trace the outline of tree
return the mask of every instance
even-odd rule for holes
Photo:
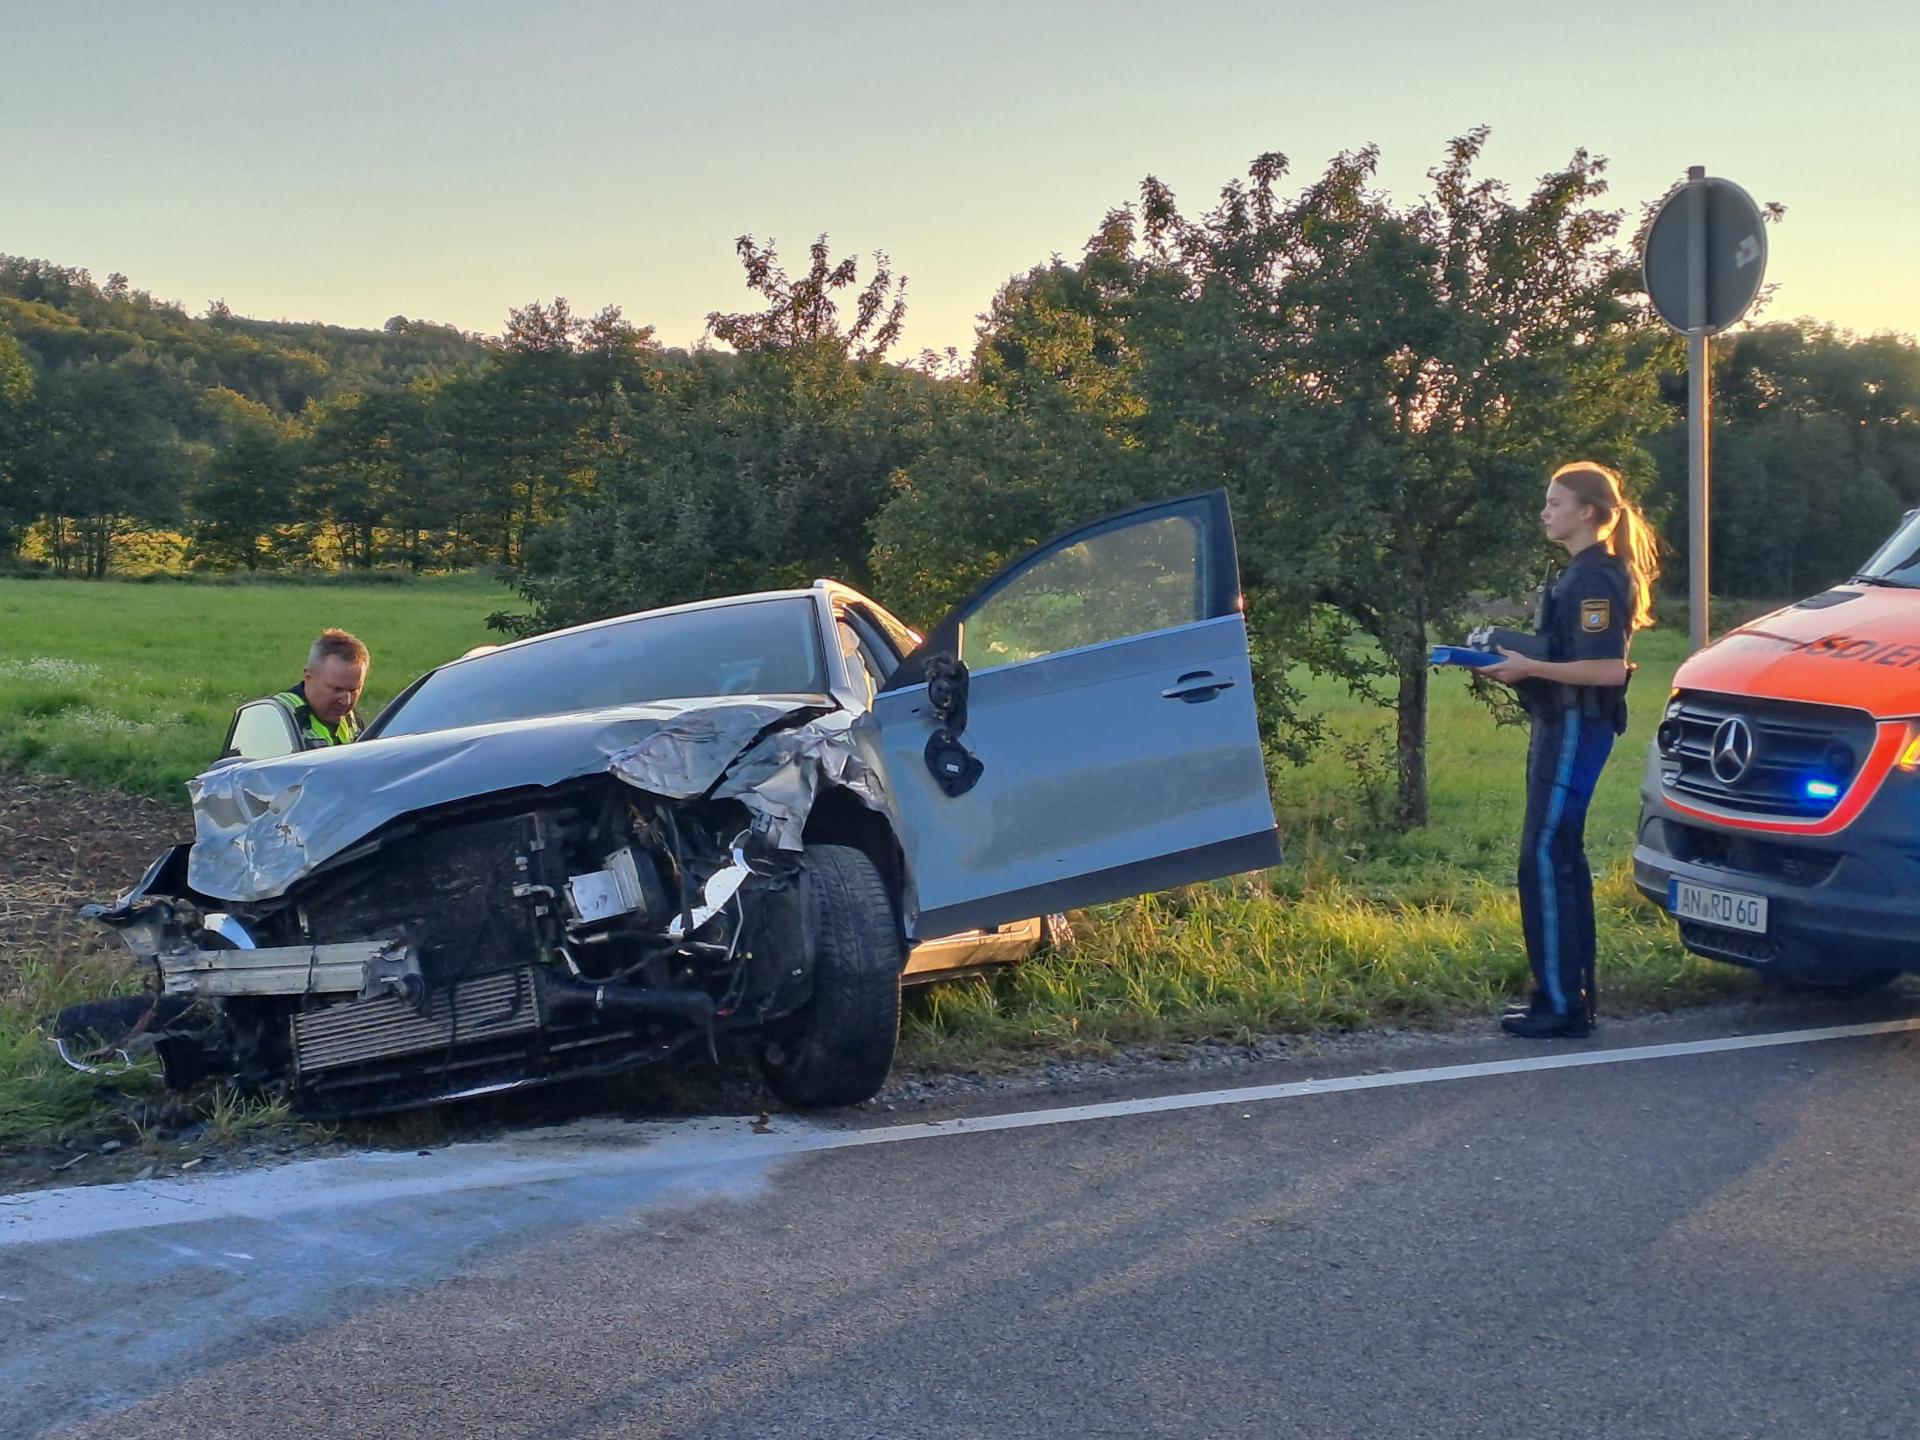
[[[186,463],[180,442],[155,404],[155,387],[138,365],[94,363],[45,375],[38,386],[38,422],[19,464],[38,512],[45,517],[49,551],[57,572],[98,579],[109,573],[116,543],[137,530],[176,519]]]
[[[1519,590],[1542,555],[1536,513],[1545,477],[1557,461],[1590,456],[1643,480],[1650,466],[1638,442],[1661,418],[1650,369],[1631,364],[1646,332],[1636,267],[1614,245],[1621,217],[1593,206],[1605,190],[1602,163],[1582,151],[1517,204],[1502,184],[1473,175],[1487,133],[1481,129],[1453,141],[1447,161],[1431,172],[1432,195],[1404,210],[1371,187],[1378,152],[1346,154],[1290,202],[1277,195],[1285,159],[1264,156],[1199,224],[1182,221],[1164,189],[1149,183],[1143,199],[1150,238],[1175,252],[1201,294],[1223,290],[1238,338],[1249,344],[1267,434],[1258,442],[1263,462],[1242,491],[1248,548],[1264,578],[1294,576],[1347,630],[1379,647],[1378,671],[1396,713],[1397,816],[1406,826],[1427,820],[1426,734],[1429,643],[1435,626],[1452,625],[1474,594]],[[1362,683],[1377,667],[1362,659],[1338,667]]]
[[[763,310],[731,314],[712,312],[707,319],[709,334],[743,352],[762,351],[793,352],[824,345],[844,360],[871,362],[882,359],[902,333],[906,310],[904,276],[895,284],[886,254],[876,251],[874,275],[855,295],[854,323],[842,329],[835,292],[852,291],[857,284],[857,261],[849,255],[836,264],[830,261],[827,235],[822,234],[810,245],[807,275],[793,281],[779,262],[773,241],[761,247],[750,234],[735,241],[748,288],[768,301]]]
[[[889,492],[889,478],[923,448],[941,388],[937,381],[883,363],[904,321],[904,297],[883,261],[863,288],[853,261],[830,262],[824,237],[812,247],[808,275],[790,280],[772,249],[743,236],[738,248],[749,288],[768,302],[762,312],[709,317],[710,330],[741,353],[700,352],[686,367],[660,373],[635,393],[586,384],[572,391],[586,406],[592,481],[572,488],[566,512],[531,543],[520,585],[535,611],[501,621],[524,631],[613,613],[833,575],[859,584],[867,578],[870,523]],[[592,322],[576,352],[593,373],[621,348],[617,331],[598,343]],[[842,329],[836,293],[854,295],[853,320]],[[620,425],[617,436],[597,417],[603,414]],[[534,334],[552,330],[550,311]]]
[[[1650,468],[1638,438],[1662,419],[1634,268],[1613,245],[1621,217],[1593,205],[1604,190],[1602,163],[1580,152],[1522,203],[1474,173],[1485,131],[1455,140],[1425,199],[1402,208],[1374,188],[1375,150],[1339,156],[1318,180],[1284,196],[1285,157],[1264,155],[1197,221],[1183,217],[1172,193],[1149,176],[1137,209],[1113,212],[1077,265],[1040,270],[1004,293],[975,353],[979,382],[1045,430],[1047,410],[1099,428],[1107,448],[1069,492],[1082,505],[1223,484],[1233,497],[1250,619],[1269,674],[1301,659],[1395,709],[1397,811],[1402,824],[1421,825],[1428,815],[1425,756],[1429,638],[1452,625],[1474,595],[1518,591],[1544,557],[1535,516],[1544,479],[1556,461],[1590,455],[1643,479]],[[914,562],[900,536],[937,528],[905,512],[939,504],[913,471],[878,526],[891,575]],[[1019,475],[975,446],[982,487],[1019,487]],[[1268,694],[1269,722],[1285,722],[1291,701],[1284,688]],[[1004,521],[990,509],[985,526],[1002,536]],[[1012,528],[1038,525],[1044,504]]]
[[[895,474],[890,495],[874,524],[873,567],[884,599],[903,613],[929,625],[1009,560],[1066,526],[1135,501],[1170,493],[1165,451],[1148,452],[1138,433],[1148,407],[1138,388],[1140,364],[1125,337],[1126,320],[1109,305],[1093,275],[1094,266],[1072,267],[1055,261],[1009,283],[996,295],[982,328],[965,387],[941,409],[924,454]]]
[[[22,466],[32,433],[34,376],[23,350],[10,335],[0,330],[0,561],[16,554],[22,532],[34,517],[37,508],[30,502]]]
[[[210,451],[185,496],[192,523],[190,560],[220,569],[242,568],[252,571],[277,559],[271,537],[296,517],[294,503],[299,461],[286,426],[264,407],[228,389],[209,390],[205,403],[219,427],[221,444]]]
[[[390,523],[411,468],[407,439],[420,404],[409,392],[374,392],[344,397],[314,409],[307,418],[307,435],[297,494],[300,511],[315,527],[321,551],[336,563],[347,568],[368,569],[378,561],[381,532]]]
[[[416,574],[431,566],[456,564],[461,560],[456,534],[463,501],[451,457],[451,438],[440,398],[441,384],[425,380],[385,397],[383,420],[389,467],[386,473],[388,489],[383,518],[387,533],[388,552]]]
[[[1797,596],[1850,575],[1880,543],[1906,509],[1920,504],[1920,347],[1904,337],[1882,334],[1866,339],[1804,320],[1772,324],[1737,333],[1716,349],[1714,407],[1713,586],[1720,593],[1769,598]],[[1684,377],[1667,376],[1671,421],[1654,444],[1676,570],[1685,571],[1687,469]]]

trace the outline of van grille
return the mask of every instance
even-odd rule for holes
[[[1820,819],[1831,813],[1859,773],[1877,738],[1877,724],[1862,710],[1688,691],[1671,704],[1660,731],[1662,783],[1671,795],[1736,814],[1791,819]],[[1715,770],[1716,746],[1738,737],[1738,727],[1744,727],[1750,758],[1744,769],[1724,762]],[[1809,795],[1806,788],[1811,781],[1825,781],[1837,787],[1837,795]]]
[[[1769,876],[1795,885],[1814,886],[1830,880],[1842,858],[1840,852],[1809,849],[1803,844],[1780,843],[1729,830],[1710,830],[1669,819],[1663,822],[1662,840],[1668,853],[1682,862],[1709,866],[1742,874]]]
[[[1777,958],[1777,946],[1771,937],[1682,921],[1680,928],[1683,942],[1690,950],[1729,961],[1758,965],[1769,964]]]

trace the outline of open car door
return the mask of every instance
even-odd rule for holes
[[[908,932],[919,940],[1276,864],[1281,859],[1261,750],[1229,509],[1224,491],[1134,508],[1062,535],[1004,569],[941,623],[897,669],[873,703],[872,720],[901,825],[913,893]]]

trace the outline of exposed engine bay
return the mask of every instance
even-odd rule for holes
[[[850,715],[792,700],[724,699],[659,704],[525,722],[503,732],[420,735],[208,771],[192,783],[197,840],[167,852],[121,900],[85,912],[117,931],[150,976],[150,993],[71,1006],[54,1024],[62,1056],[82,1069],[108,1068],[156,1051],[176,1088],[219,1076],[247,1088],[282,1088],[305,1113],[372,1113],[648,1063],[693,1043],[714,1051],[722,1030],[757,1028],[770,1086],[791,1104],[832,1104],[867,1098],[883,1081],[897,1038],[904,872],[879,785],[862,759]],[[817,998],[823,958],[834,994]]]
[[[806,879],[800,857],[769,844],[738,801],[689,805],[659,800],[604,776],[520,800],[508,795],[411,821],[274,900],[239,905],[182,892],[184,847],[168,854],[128,902],[94,912],[158,972],[155,995],[111,1004],[127,1027],[114,1044],[152,1043],[175,1086],[223,1073],[248,1086],[285,1080],[306,1109],[361,1112],[397,1108],[569,1073],[628,1066],[739,1025],[761,1025],[796,1011],[811,994],[810,950],[800,898]]]

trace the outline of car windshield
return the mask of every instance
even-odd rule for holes
[[[1874,555],[1861,570],[1856,578],[1883,581],[1909,587],[1920,588],[1920,510],[1909,514],[1893,535]]]
[[[674,698],[758,694],[820,694],[826,689],[812,601],[785,597],[633,619],[557,635],[446,666],[428,676],[379,729],[379,736],[388,737]]]

